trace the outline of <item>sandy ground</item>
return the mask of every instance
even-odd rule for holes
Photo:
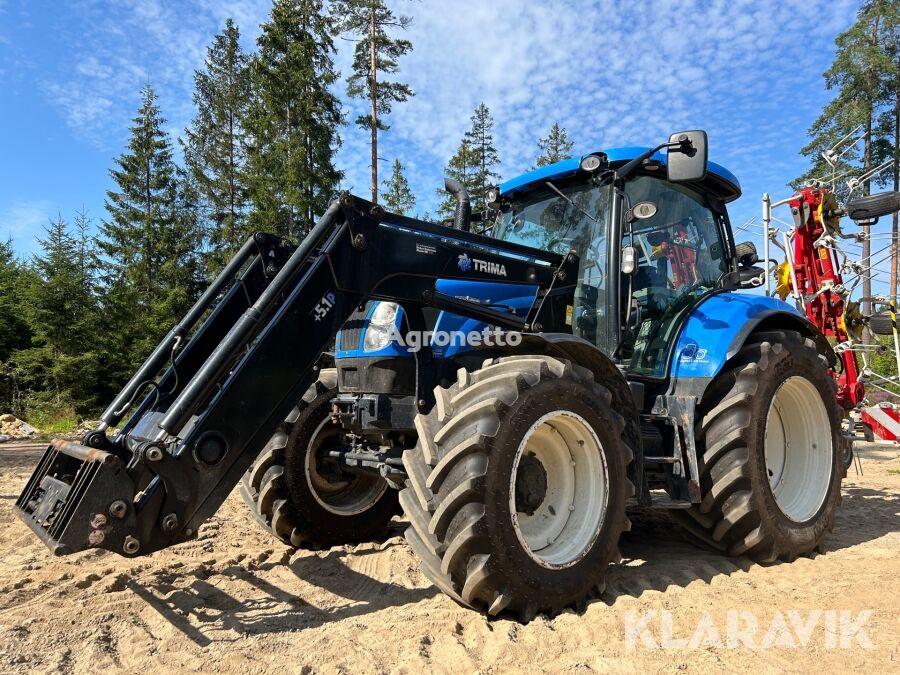
[[[428,672],[759,671],[900,672],[900,453],[894,449],[865,451],[862,477],[850,470],[837,523],[824,553],[789,564],[764,567],[703,552],[679,542],[659,516],[638,524],[622,543],[623,563],[610,571],[607,591],[581,614],[566,613],[550,621],[541,616],[526,626],[507,620],[490,621],[458,606],[429,585],[400,535],[383,543],[297,553],[272,540],[249,518],[236,491],[195,541],[133,562],[108,553],[91,552],[53,559],[10,510],[41,452],[0,446],[0,672],[214,671],[219,672]],[[746,645],[728,629],[729,620],[749,631],[746,620],[758,622]],[[844,649],[838,636],[842,622],[863,625]]]

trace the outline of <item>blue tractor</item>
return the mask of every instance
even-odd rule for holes
[[[439,226],[391,214],[349,194],[336,201],[300,246],[262,233],[249,241],[181,324],[173,329],[104,414],[102,426],[78,443],[54,442],[17,503],[19,514],[57,554],[99,546],[133,557],[189,539],[237,483],[259,523],[291,546],[326,546],[378,538],[401,511],[408,522],[406,537],[431,581],[459,603],[491,615],[507,612],[524,619],[578,605],[601,590],[632,507],[669,509],[685,536],[701,545],[766,563],[814,552],[833,525],[844,469],[844,448],[831,368],[836,358],[827,340],[792,305],[745,291],[762,275],[752,244],[735,244],[725,205],[741,195],[736,176],[708,160],[706,133],[688,130],[655,148],[622,148],[586,154],[528,172],[487,192],[485,216],[473,219],[465,188],[447,180],[457,204],[453,221]],[[131,406],[134,411],[114,437],[106,435]]]

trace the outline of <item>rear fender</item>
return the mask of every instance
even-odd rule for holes
[[[682,328],[674,349],[669,371],[671,375],[666,393],[656,397],[651,413],[668,418],[681,429],[689,472],[687,486],[689,498],[695,503],[700,500],[698,451],[695,434],[697,408],[711,382],[721,373],[731,359],[735,357],[753,334],[762,331],[780,329],[794,330],[815,340],[820,350],[833,365],[836,357],[828,342],[808,319],[792,305],[775,298],[732,292],[711,295],[691,311]]]
[[[813,339],[832,365],[837,358],[827,340],[809,320],[794,306],[775,298],[734,292],[712,295],[692,310],[684,323],[676,343],[670,366],[671,379],[669,394],[690,395],[701,398],[708,385],[724,368],[729,360],[735,357],[753,333],[776,329],[794,330]]]

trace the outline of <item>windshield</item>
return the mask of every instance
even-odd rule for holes
[[[493,235],[498,239],[563,254],[574,249],[580,258],[579,276],[575,291],[572,324],[573,333],[590,341],[603,350],[607,348],[608,327],[606,314],[607,238],[612,190],[609,182],[599,185],[582,178],[573,183],[554,185],[564,197],[548,186],[532,190],[511,202],[510,207],[502,215]]]

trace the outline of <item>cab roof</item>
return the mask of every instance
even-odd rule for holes
[[[581,171],[580,164],[582,159],[592,153],[587,153],[532,170],[502,183],[499,187],[502,196],[509,196],[527,189],[537,182],[556,180],[574,175]],[[720,165],[710,161],[706,178],[700,183],[717,195],[725,202],[733,201],[741,195],[741,189],[738,179],[728,170]],[[650,149],[646,147],[622,147],[604,150],[611,167],[620,166]],[[667,163],[667,153],[657,151],[650,159],[666,167]]]

